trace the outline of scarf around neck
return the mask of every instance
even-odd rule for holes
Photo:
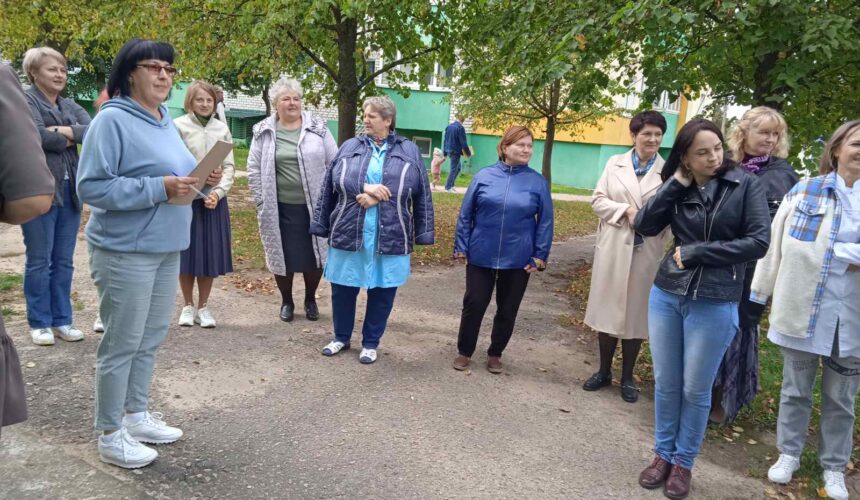
[[[743,160],[740,164],[746,171],[753,174],[757,174],[769,161],[770,155],[757,156],[755,157],[749,155],[745,155]]]

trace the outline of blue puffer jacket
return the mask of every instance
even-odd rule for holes
[[[553,236],[553,207],[549,187],[543,176],[525,165],[511,166],[501,161],[479,171],[472,180],[462,204],[456,230],[455,253],[464,253],[470,264],[496,269],[510,269],[523,268],[530,263],[534,265],[533,256],[547,262]]]
[[[413,244],[430,245],[435,243],[434,214],[429,180],[418,147],[402,136],[392,134],[387,138],[388,144],[383,165],[383,183],[392,193],[390,201],[378,203],[379,211],[378,243],[377,250],[382,255],[402,255],[412,253]],[[340,148],[337,155],[328,168],[310,228],[310,234],[329,238],[330,247],[350,251],[357,251],[362,247],[364,216],[366,211],[356,202],[356,196],[362,193],[371,156],[371,149],[364,135],[347,140]]]

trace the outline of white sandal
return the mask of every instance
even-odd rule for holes
[[[374,363],[377,359],[377,353],[376,349],[363,348],[360,354],[359,359],[360,363],[365,364],[370,364]]]
[[[322,349],[322,354],[326,356],[332,356],[338,353],[343,350],[348,350],[350,347],[350,345],[339,341],[333,341],[328,344]]]

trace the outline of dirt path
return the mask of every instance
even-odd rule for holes
[[[331,315],[328,286],[320,290],[321,321],[314,323],[299,319],[288,325],[277,320],[278,299],[269,295],[251,295],[219,281],[210,304],[220,322],[216,330],[172,328],[169,338],[159,354],[151,406],[185,431],[186,437],[177,444],[159,447],[161,457],[151,466],[133,473],[99,463],[92,428],[94,353],[99,336],[91,333],[82,343],[40,347],[30,344],[22,315],[6,323],[21,355],[28,384],[31,418],[26,424],[5,428],[0,443],[0,497],[13,498],[398,498],[662,498],[662,493],[642,490],[636,482],[638,472],[651,459],[653,406],[646,398],[634,406],[623,402],[615,390],[587,394],[578,387],[593,370],[591,345],[580,340],[582,333],[562,323],[558,317],[569,309],[561,271],[577,259],[591,257],[592,239],[586,238],[555,245],[549,271],[533,277],[521,310],[517,330],[505,357],[507,374],[494,377],[483,368],[491,305],[472,372],[462,373],[451,370],[464,282],[462,267],[419,268],[400,293],[375,366],[359,365],[356,350],[328,359],[318,352],[329,339]],[[706,454],[697,464],[694,480],[694,498],[761,498],[765,485],[711,462]],[[87,328],[95,316],[95,293],[87,272],[85,242],[77,251],[75,289],[80,304],[76,323]],[[19,229],[0,228],[0,270],[21,270]],[[264,273],[247,273],[249,278],[265,278]]]

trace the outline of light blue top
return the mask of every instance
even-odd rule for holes
[[[182,140],[165,105],[160,106],[160,118],[156,117],[135,101],[127,97],[116,97],[106,102],[92,122],[84,139],[77,174],[77,192],[80,200],[91,206],[91,215],[84,231],[89,243],[103,249],[120,252],[160,253],[177,252],[188,248],[190,240],[191,205],[169,205],[163,178],[174,174],[187,175],[195,168],[196,161]]]
[[[821,306],[813,335],[808,338],[799,338],[782,335],[772,327],[768,333],[768,339],[779,346],[824,356],[831,356],[835,338],[837,322],[839,326],[839,344],[838,357],[860,357],[860,300],[860,272],[847,272],[849,264],[860,265],[860,203],[860,185],[856,184],[853,188],[848,188],[840,175],[836,175],[836,194],[842,204],[842,218],[834,246],[834,254],[830,270],[825,283],[821,302]]]
[[[329,282],[345,286],[368,288],[382,288],[399,287],[405,284],[410,274],[410,255],[382,255],[377,253],[378,213],[378,205],[366,210],[364,221],[363,236],[363,247],[358,251],[352,251],[330,248],[325,268],[324,275]],[[372,147],[372,154],[365,179],[367,184],[378,184],[382,182],[384,160],[387,147],[387,141],[380,147],[368,139]]]

